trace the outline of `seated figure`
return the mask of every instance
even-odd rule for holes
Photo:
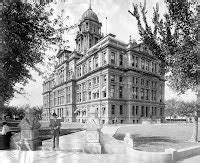
[[[2,124],[3,124],[1,135],[3,136],[1,136],[0,145],[0,149],[10,149],[10,141],[12,134],[10,131],[9,127],[7,122],[3,122]]]
[[[6,135],[9,131],[10,130],[7,122],[3,122],[2,125],[3,123],[2,131],[2,135]]]

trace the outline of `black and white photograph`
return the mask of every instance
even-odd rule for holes
[[[0,0],[0,163],[200,163],[200,24],[200,0]]]

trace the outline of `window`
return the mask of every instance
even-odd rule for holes
[[[124,120],[121,120],[121,124],[123,124]]]
[[[86,88],[86,83],[84,83],[86,82],[82,83],[82,90],[85,90]]]
[[[135,84],[135,77],[132,77],[133,84]]]
[[[155,63],[155,67],[154,70],[155,68],[155,73],[157,73],[157,63]]]
[[[102,82],[105,83],[107,79],[107,77],[108,76],[104,75],[102,77]]]
[[[160,92],[160,100],[158,101],[163,102],[163,100],[162,96],[163,96],[162,92]]]
[[[137,107],[136,105],[136,115],[138,115],[139,109],[138,105]]]
[[[81,92],[77,93],[77,102],[81,102],[81,93],[79,93]]]
[[[157,91],[153,90],[151,92],[151,99],[152,101],[156,101],[156,92]]]
[[[145,91],[145,99],[148,100],[149,100],[149,90],[147,88]]]
[[[95,99],[99,98],[99,90],[97,90],[97,91],[93,93],[93,99]]]
[[[141,99],[144,99],[144,90],[145,89],[141,88]]]
[[[156,116],[156,107],[152,107],[152,116]]]
[[[83,101],[86,101],[86,91],[84,91],[82,95],[83,95]]]
[[[141,86],[144,86],[144,79],[141,79]]]
[[[120,105],[120,115],[124,114],[123,113],[123,107],[124,106]]]
[[[66,92],[66,97],[67,95],[66,99],[66,103],[70,103],[71,99],[70,101],[70,96],[71,92],[70,87],[65,88],[67,89]]]
[[[148,88],[149,84],[149,80],[146,80],[146,85]]]
[[[160,116],[163,116],[163,108],[160,108]]]
[[[106,91],[103,91],[103,96],[105,99],[106,95]]]
[[[99,65],[97,64],[99,64],[98,61],[98,56],[97,54],[94,58],[94,66],[96,69]]]
[[[77,77],[80,77],[81,75],[81,67],[79,67],[81,66],[77,67]]]
[[[141,69],[145,69],[145,60],[143,58],[141,61]]]
[[[123,87],[121,86],[119,86],[119,98],[122,98],[123,94]]]
[[[137,69],[139,61],[138,57],[137,56],[135,59],[135,66]]]
[[[102,115],[105,115],[106,107],[102,107]]]
[[[91,91],[89,91],[88,94],[88,99],[91,100]]]
[[[114,64],[115,64],[115,52],[111,52],[111,63]]]
[[[92,69],[92,65],[91,58],[88,62],[88,71],[91,71]]]
[[[121,75],[119,78],[119,82],[123,82],[123,77]]]
[[[155,64],[156,63],[152,62],[152,68],[151,66],[152,70],[150,71],[155,72]]]
[[[115,97],[115,85],[111,85],[111,97]]]
[[[138,67],[138,63],[139,61],[138,57],[137,57],[133,55],[132,56],[132,67],[136,67],[137,68]]]
[[[77,86],[77,91],[81,91],[81,84],[80,84],[78,85]]]
[[[144,116],[148,117],[149,115],[148,116],[149,112],[149,107],[146,107],[146,115]]]
[[[102,91],[103,98],[105,98],[107,96],[106,87],[104,87]]]
[[[95,44],[98,42],[98,38],[95,37]]]
[[[114,115],[115,113],[115,105],[112,105],[111,108],[111,114]]]
[[[122,66],[123,64],[123,55],[120,55],[119,60],[119,65]]]
[[[136,56],[132,55],[132,67],[135,67],[135,57]]]
[[[97,78],[95,76],[93,79],[93,85],[97,84]]]
[[[152,88],[156,88],[157,82],[156,81],[152,81]]]
[[[133,93],[132,91],[133,97],[133,99],[138,99],[138,87],[133,87]]]
[[[141,108],[141,117],[144,117],[144,109],[145,109],[143,105]]]
[[[146,70],[149,71],[150,67],[150,61],[146,61]]]
[[[135,115],[135,106],[132,106],[132,115]]]
[[[111,82],[115,82],[115,77],[116,76],[112,75],[109,77],[111,78]]]
[[[88,82],[88,88],[91,88],[91,83],[92,83],[90,79]]]
[[[106,52],[103,52],[102,55],[102,65],[105,65],[107,63],[106,58]]]
[[[87,73],[87,69],[86,64],[83,64],[83,75]]]

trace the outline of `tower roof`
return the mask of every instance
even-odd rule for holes
[[[86,19],[94,20],[95,21],[99,22],[97,14],[91,9],[91,6],[90,6],[87,11],[84,12],[81,19],[81,22],[85,20]]]

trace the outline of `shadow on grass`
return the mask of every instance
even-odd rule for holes
[[[171,139],[169,137],[157,136],[142,136],[138,134],[133,134],[135,135],[131,135],[131,139],[132,138],[134,143],[136,147],[138,147],[142,145],[148,144],[151,145],[149,144],[165,143],[177,143],[180,141]],[[122,140],[123,140],[125,136],[125,134],[116,134],[113,136],[115,139]]]

